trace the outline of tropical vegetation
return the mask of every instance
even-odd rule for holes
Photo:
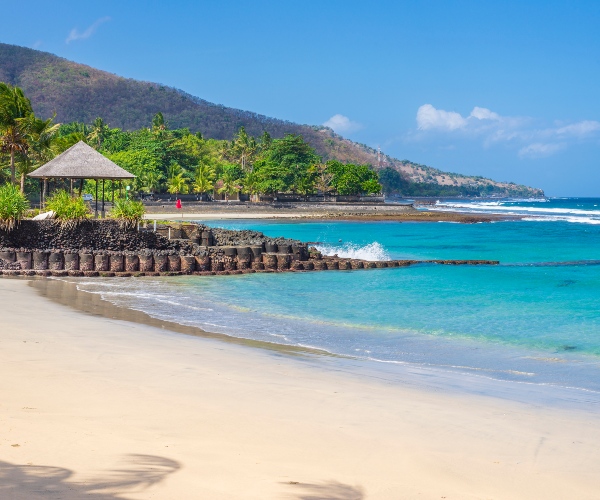
[[[61,189],[54,192],[46,201],[46,208],[55,213],[55,218],[63,224],[70,225],[75,225],[91,216],[89,208],[82,197],[72,195],[66,190]]]
[[[8,232],[12,230],[20,221],[29,207],[29,202],[16,186],[13,184],[6,183],[0,187],[0,229]]]
[[[187,129],[171,129],[161,113],[157,113],[148,127],[133,131],[110,128],[99,117],[90,125],[75,122],[61,125],[56,139],[75,137],[85,141],[123,168],[137,176],[131,186],[133,192],[142,195],[149,193],[168,193],[173,195],[194,194],[203,199],[209,196],[219,196],[226,200],[239,193],[270,195],[285,193],[304,195],[321,193],[326,194],[354,195],[379,193],[381,189],[376,172],[367,165],[346,164],[332,160],[324,163],[312,147],[299,135],[289,134],[280,139],[274,139],[266,132],[257,138],[250,136],[242,126],[232,141],[206,139],[199,133],[192,133]],[[331,178],[330,185],[323,186],[323,178]]]
[[[43,120],[35,116],[30,102],[20,88],[0,82],[0,166],[5,166],[5,178],[15,185],[18,175],[21,193],[36,190],[38,186],[27,178],[28,174],[81,139],[136,176],[131,186],[134,194],[169,192],[175,196],[191,193],[201,196],[222,195],[226,200],[242,191],[252,195],[286,193],[300,194],[331,193],[350,195],[379,193],[381,189],[376,172],[366,165],[344,164],[338,161],[323,162],[316,152],[300,135],[289,134],[279,139],[273,139],[265,131],[259,138],[251,137],[242,126],[232,141],[206,139],[185,129],[171,129],[161,113],[156,113],[148,127],[133,131],[110,128],[100,116],[90,124],[75,122],[59,125],[53,123],[53,118]],[[75,218],[84,217],[76,210],[83,210],[66,191],[59,190],[46,206],[55,205],[58,218],[72,211]],[[324,177],[332,181],[327,187],[322,186]],[[63,181],[54,187],[67,189]],[[109,183],[107,192],[112,192],[113,185]]]
[[[142,202],[136,200],[132,200],[128,198],[118,198],[115,202],[110,214],[110,217],[118,220],[124,229],[133,229],[143,217],[145,213],[145,208]]]

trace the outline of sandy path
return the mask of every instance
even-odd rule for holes
[[[600,419],[590,414],[546,410],[484,397],[457,396],[407,388],[330,370],[321,363],[164,331],[143,325],[86,315],[38,296],[23,280],[0,279],[0,499],[151,499],[466,499],[597,498],[600,487]]]

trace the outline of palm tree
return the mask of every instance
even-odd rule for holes
[[[205,164],[199,164],[196,170],[195,175],[195,179],[193,185],[193,191],[202,195],[212,190],[214,186],[213,182],[215,174],[214,168],[209,165]]]
[[[28,128],[30,124],[33,113],[32,107],[30,101],[24,95],[22,89],[0,82],[0,150],[10,154],[11,183],[16,184],[15,167],[15,158],[17,154],[25,154],[29,148],[28,137],[29,133]]]
[[[42,120],[31,115],[28,125],[28,134],[27,139],[29,147],[27,153],[19,155],[19,160],[17,164],[17,170],[20,176],[20,189],[23,194],[25,190],[25,183],[26,175],[50,160],[55,156],[54,142],[60,125],[52,123],[53,118]]]
[[[252,171],[252,164],[258,150],[258,146],[255,139],[247,134],[243,125],[239,130],[237,136],[229,144],[225,144],[223,150],[222,155],[224,158],[240,165],[245,173],[246,172]]]
[[[86,141],[86,135],[82,132],[73,132],[66,135],[54,136],[51,144],[52,151],[54,156],[58,155],[65,151],[74,145],[81,141]]]
[[[166,130],[167,126],[163,115],[160,111],[154,115],[154,116],[152,120],[152,130],[156,132],[160,132]]]
[[[158,189],[163,179],[163,175],[159,171],[155,170],[147,170],[142,176],[141,180],[142,188],[148,192],[152,192],[157,189]]]
[[[235,178],[230,174],[226,172],[221,178],[222,186],[218,190],[219,193],[225,193],[225,200],[228,201],[230,194],[234,194],[240,190],[239,180]]]
[[[187,179],[184,177],[183,173],[181,173],[169,178],[167,181],[167,191],[171,194],[186,194],[189,188]]]
[[[90,133],[88,134],[87,139],[90,141],[96,142],[95,143],[96,150],[100,148],[108,130],[108,127],[105,123],[101,117],[97,117],[92,124]]]
[[[256,201],[256,197],[260,192],[260,179],[255,171],[247,174],[244,179],[243,184],[243,191],[250,195],[250,201]]]

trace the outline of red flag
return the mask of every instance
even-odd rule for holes
[[[179,199],[177,199],[176,203],[176,207],[177,209],[181,209],[182,207],[181,200]]]

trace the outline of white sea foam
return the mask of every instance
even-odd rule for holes
[[[586,210],[575,208],[547,208],[543,206],[542,200],[538,200],[541,205],[528,207],[516,206],[512,204],[518,201],[532,202],[534,200],[511,200],[509,201],[472,202],[442,202],[438,201],[432,209],[438,211],[477,213],[494,213],[508,215],[525,215],[530,216],[522,220],[531,221],[563,221],[573,223],[579,223],[596,225],[600,223],[600,210]]]
[[[600,218],[577,217],[573,216],[543,216],[539,217],[526,217],[521,220],[528,221],[562,221],[574,223],[579,223],[595,225],[600,225]]]
[[[498,211],[518,213],[519,212],[524,212],[540,214],[553,214],[576,215],[593,215],[598,216],[600,215],[600,211],[596,210],[586,210],[567,208],[524,207],[519,207],[511,205],[507,206],[499,204],[479,203],[449,203],[443,204],[436,204],[436,210],[443,209],[454,209],[458,208],[493,212]]]
[[[383,246],[379,242],[374,242],[369,244],[362,246],[356,244],[348,243],[339,246],[329,245],[317,245],[316,248],[323,254],[329,256],[337,255],[342,258],[359,259],[369,261],[384,261],[391,260],[391,258]]]

